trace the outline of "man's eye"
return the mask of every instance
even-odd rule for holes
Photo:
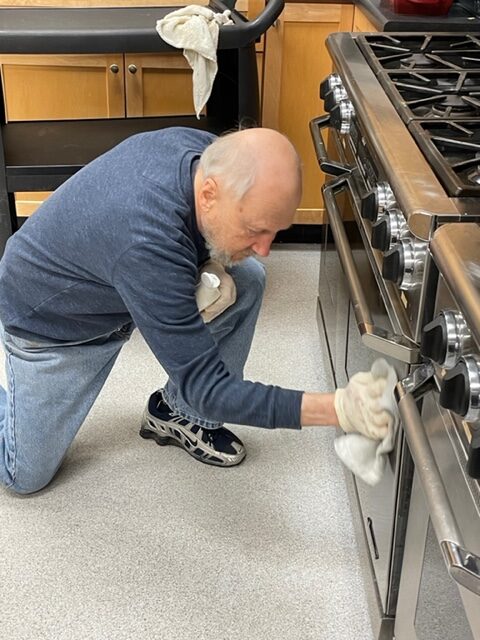
[[[248,235],[253,236],[257,235],[258,231],[254,229],[249,229],[251,228],[247,229]]]

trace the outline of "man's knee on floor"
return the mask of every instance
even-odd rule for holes
[[[44,476],[36,478],[30,478],[16,479],[12,482],[4,484],[7,489],[17,494],[23,495],[27,495],[39,492],[49,484],[53,478],[53,476],[47,477]]]

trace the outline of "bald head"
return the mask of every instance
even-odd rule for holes
[[[286,229],[291,225],[301,197],[301,165],[299,157],[293,146],[285,136],[271,129],[255,128],[240,131],[217,138],[203,153],[194,180],[195,206],[198,226],[207,243],[211,257],[227,265],[238,261],[250,255],[267,256],[276,234],[279,230]]]
[[[302,186],[301,161],[294,147],[286,137],[275,130],[264,128],[250,128],[225,135],[218,138],[204,151],[200,160],[200,168],[204,177],[212,177],[218,180],[221,186],[230,191],[239,201],[251,190],[260,193],[266,192],[277,198],[286,198],[290,201],[296,201],[295,209],[300,199]]]

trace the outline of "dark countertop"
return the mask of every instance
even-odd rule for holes
[[[173,50],[170,46],[163,42],[155,31],[155,22],[175,7],[163,7],[95,8],[0,8],[0,53],[53,53],[152,52]],[[285,0],[289,2],[321,2],[353,3],[358,5],[379,31],[428,32],[435,31],[480,32],[480,18],[474,15],[474,4],[480,5],[480,0],[455,0],[447,16],[418,16],[393,13],[393,0]],[[255,41],[273,23],[283,8],[284,0],[270,0],[263,11],[255,20],[248,22],[239,13],[233,12],[234,25],[220,28],[219,49],[227,49],[243,47]],[[210,5],[220,12],[233,4],[233,0],[210,0]]]
[[[393,12],[393,0],[355,0],[355,4],[361,7],[363,12],[380,31],[426,32],[453,31],[461,32],[480,31],[480,18],[472,16],[474,0],[455,0],[447,16],[424,16],[399,14]]]
[[[88,8],[0,8],[0,53],[123,53],[170,51],[174,49],[160,38],[155,28],[157,20],[179,7],[160,6],[156,7]],[[285,0],[270,0],[263,11],[254,20],[249,21],[236,11],[232,11],[231,16],[234,24],[219,27],[218,49],[234,49],[250,46],[272,25],[283,9]],[[231,0],[210,0],[209,7],[218,12],[222,12],[233,5]]]
[[[379,31],[427,32],[452,31],[461,32],[480,31],[480,17],[473,16],[476,2],[480,16],[480,0],[455,0],[447,16],[425,16],[401,14],[393,12],[393,0],[284,0],[289,4],[306,2],[318,4],[328,3],[343,4],[354,4],[361,8],[363,12]]]

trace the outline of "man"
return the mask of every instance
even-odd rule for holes
[[[0,389],[0,483],[19,493],[32,493],[49,484],[103,385],[123,344],[136,326],[168,374],[168,384],[148,399],[140,434],[161,444],[177,444],[198,460],[220,466],[235,466],[246,456],[241,440],[223,426],[225,421],[269,428],[339,424],[333,394],[305,393],[243,380],[243,368],[249,351],[264,288],[264,269],[251,255],[267,256],[276,232],[290,226],[301,195],[300,160],[288,139],[269,129],[249,129],[217,138],[209,133],[187,128],[172,128],[133,136],[89,164],[61,186],[8,242],[0,267],[0,312],[9,390]],[[199,271],[210,256],[226,266],[236,290],[236,301],[207,324],[200,314],[196,297]],[[385,412],[375,413],[379,431],[385,430]],[[347,404],[337,404],[337,411],[342,415]]]

